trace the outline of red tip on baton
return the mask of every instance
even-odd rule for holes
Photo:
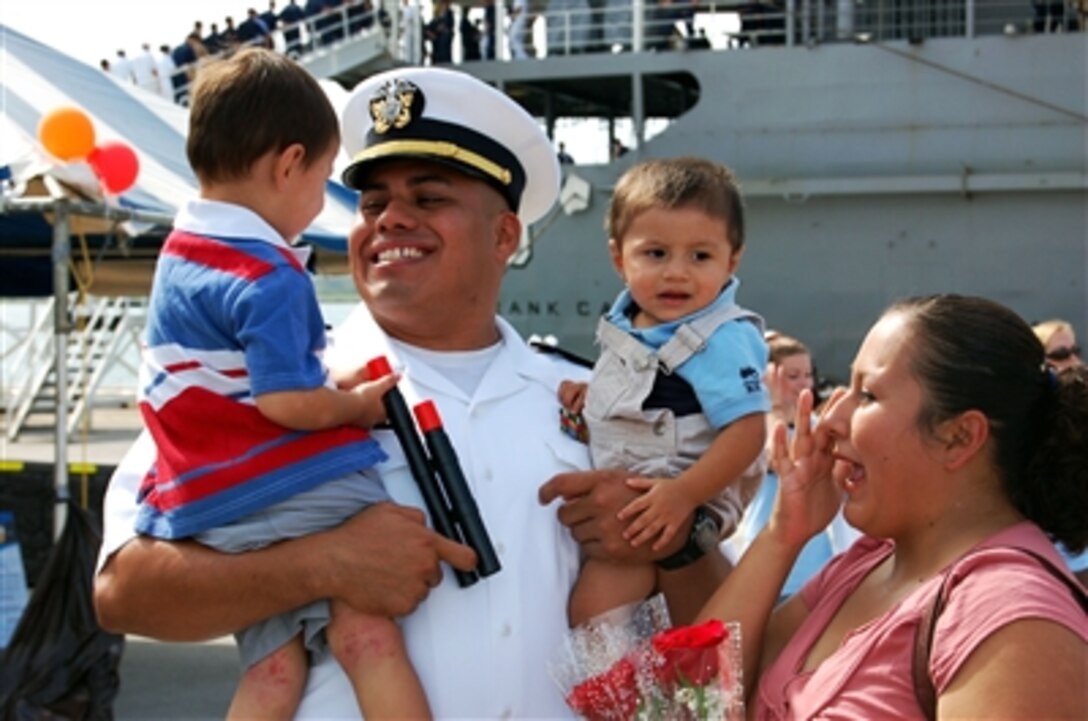
[[[443,424],[433,401],[427,400],[421,402],[414,406],[415,417],[422,433],[426,433],[435,429],[441,428]]]
[[[392,369],[388,359],[384,356],[378,356],[367,362],[366,366],[368,377],[372,380],[376,380],[385,376],[392,374]]]

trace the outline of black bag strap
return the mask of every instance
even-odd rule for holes
[[[988,546],[965,554],[947,571],[933,600],[923,613],[915,634],[912,659],[912,679],[917,700],[925,718],[931,721],[935,721],[937,703],[936,690],[928,668],[936,623],[947,602],[948,585],[952,572],[959,563],[976,553],[997,548],[1011,548],[1022,552],[1034,558],[1043,568],[1066,584],[1085,612],[1088,613],[1088,591],[1075,579],[1049,559],[1033,550],[1016,546]]]

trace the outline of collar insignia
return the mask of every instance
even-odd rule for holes
[[[379,135],[387,133],[390,129],[401,129],[411,123],[414,118],[423,112],[423,96],[421,90],[408,80],[392,79],[381,86],[372,98],[369,105],[370,113],[373,120],[373,131]]]

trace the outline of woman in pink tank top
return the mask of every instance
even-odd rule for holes
[[[854,360],[849,387],[835,393],[813,431],[803,422],[788,445],[784,426],[776,429],[773,464],[780,478],[779,495],[769,523],[700,615],[741,622],[750,717],[762,719],[904,719],[925,717],[912,677],[913,647],[921,618],[944,583],[945,605],[936,622],[929,654],[920,667],[935,691],[938,718],[1087,718],[1084,671],[1088,666],[1088,617],[1071,587],[1082,591],[1063,569],[1051,538],[1078,552],[1088,543],[1088,370],[1083,367],[1056,372],[1045,364],[1043,348],[1023,319],[1001,305],[981,298],[941,295],[898,302],[889,308],[870,331]],[[866,535],[776,609],[775,601],[792,564],[808,537],[824,528],[844,497],[844,517]],[[810,392],[800,401],[799,418],[812,411]]]

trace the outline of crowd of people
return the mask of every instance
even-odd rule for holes
[[[499,24],[507,46],[507,57],[514,59],[634,49],[635,24],[630,0],[547,0],[546,4],[528,0],[502,0],[504,17],[498,18],[496,0],[456,3],[451,0],[399,0],[399,37],[395,41],[402,60],[414,65],[437,65],[499,58]],[[379,25],[388,35],[393,26],[386,3],[375,0],[291,0],[279,11],[274,0],[269,0],[267,10],[248,9],[236,26],[234,16],[225,16],[223,23],[198,21],[180,42],[161,44],[156,48],[145,42],[131,56],[125,48],[100,61],[101,68],[120,79],[185,105],[189,87],[201,63],[211,57],[221,57],[249,44],[274,48],[294,58]],[[642,50],[709,49],[710,42],[694,21],[701,3],[682,0],[646,0],[642,22]],[[743,25],[732,41],[740,45],[785,43],[783,7],[773,3],[752,2],[738,9]],[[1035,3],[1036,11],[1053,14],[1052,7],[1064,7],[1060,1]],[[541,34],[533,31],[539,20],[544,20]]]
[[[130,83],[175,102],[187,104],[191,85],[201,65],[210,59],[228,57],[241,48],[252,46],[275,49],[293,58],[372,28],[377,21],[388,26],[388,17],[369,0],[306,0],[301,6],[298,0],[289,0],[282,10],[277,10],[276,0],[268,0],[267,10],[259,11],[253,7],[246,9],[245,18],[236,24],[233,15],[225,16],[223,23],[196,21],[180,42],[160,44],[155,51],[147,41],[130,57],[125,49],[118,49],[114,57],[101,59],[100,67],[123,82]]]
[[[736,303],[745,238],[744,206],[730,169],[695,157],[636,162],[619,181],[607,214],[608,247],[625,287],[599,328],[603,352],[592,370],[529,346],[495,310],[507,265],[527,225],[543,217],[558,199],[561,172],[557,153],[535,119],[500,91],[457,70],[407,66],[371,76],[354,89],[337,122],[312,80],[273,51],[252,48],[196,81],[188,150],[201,195],[182,210],[159,263],[143,410],[148,426],[110,480],[94,604],[104,628],[169,640],[200,640],[287,618],[274,640],[251,653],[231,717],[574,718],[546,668],[570,626],[612,605],[662,592],[675,624],[715,618],[740,623],[745,689],[753,718],[1085,718],[1083,673],[1088,655],[1086,598],[1055,544],[1071,558],[1088,547],[1088,373],[1069,323],[1053,322],[1034,329],[1011,310],[986,298],[944,294],[894,301],[878,317],[856,354],[847,383],[816,403],[811,352]],[[432,400],[450,437],[502,566],[498,573],[463,587],[456,579],[478,563],[473,550],[430,529],[411,451],[388,424],[392,383],[411,403]],[[340,178],[361,196],[347,251],[360,304],[328,342],[292,239],[319,210],[338,139],[353,161]],[[238,125],[233,104],[253,98],[265,111]],[[262,688],[289,689],[275,707],[253,710]],[[365,369],[374,356],[386,356],[396,373],[380,381]],[[747,538],[732,558],[719,544],[740,525]],[[749,528],[742,518],[762,487],[767,496]],[[809,550],[813,539],[845,525],[850,533]],[[350,503],[339,490],[346,472],[358,486]],[[316,630],[295,611],[321,606]],[[204,536],[209,529],[232,536],[227,545]]]
[[[115,77],[176,102],[187,103],[190,86],[200,66],[210,58],[225,57],[245,46],[270,47],[295,58],[380,25],[388,34],[393,24],[383,3],[368,0],[291,0],[280,10],[274,0],[269,0],[267,9],[247,8],[244,19],[237,23],[231,14],[222,23],[197,21],[179,43],[142,43],[138,51],[116,50],[114,56],[100,60],[101,68]],[[441,65],[455,62],[454,43],[460,47],[460,62],[495,59],[498,55],[496,0],[459,4],[456,13],[451,0],[434,0],[424,16],[418,3],[402,0],[399,45],[401,56],[413,65]],[[618,45],[630,45],[630,7],[593,9],[586,0],[579,5],[555,4],[547,29],[547,54],[560,54],[607,51]],[[682,42],[698,43],[693,24],[695,6],[663,0],[648,11],[646,48],[667,50]],[[532,26],[540,12],[526,0],[519,0],[506,9],[506,34],[512,59],[540,56],[544,50],[533,47]]]

